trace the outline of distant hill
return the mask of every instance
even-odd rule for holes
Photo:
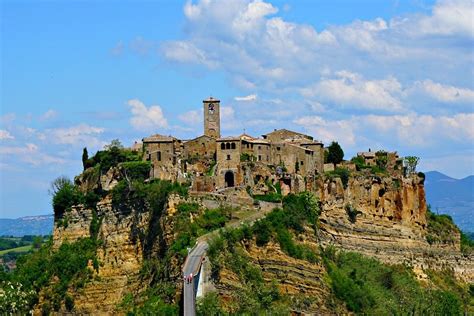
[[[436,171],[426,172],[425,188],[427,201],[431,206],[432,211],[450,215],[454,221],[463,231],[470,232],[474,232],[474,177],[472,175],[462,179],[455,179]]]
[[[52,215],[42,215],[40,216],[31,216],[23,217],[15,219],[0,219],[0,236],[8,236],[21,237],[25,235],[51,235],[53,230],[54,216]]]

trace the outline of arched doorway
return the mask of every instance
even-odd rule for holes
[[[228,187],[234,187],[234,173],[231,171],[227,171],[225,174],[225,186]]]

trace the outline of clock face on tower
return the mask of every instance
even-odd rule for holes
[[[209,104],[208,106],[208,110],[209,114],[214,114],[215,111],[214,104]]]

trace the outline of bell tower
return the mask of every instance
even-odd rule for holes
[[[204,112],[204,135],[215,138],[220,138],[220,100],[216,99],[212,97],[208,97],[210,98],[203,100]]]

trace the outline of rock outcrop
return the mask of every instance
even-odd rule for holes
[[[474,282],[474,257],[463,255],[460,251],[460,232],[454,229],[452,242],[429,244],[426,239],[427,233],[426,204],[423,179],[415,175],[407,178],[397,177],[383,177],[361,175],[350,178],[345,189],[340,178],[330,179],[320,183],[318,194],[322,202],[322,213],[320,217],[320,236],[322,244],[328,245],[333,244],[345,250],[354,251],[377,258],[386,263],[393,264],[406,263],[419,270],[428,269],[442,270],[447,268],[453,270],[459,279],[469,282]]]

